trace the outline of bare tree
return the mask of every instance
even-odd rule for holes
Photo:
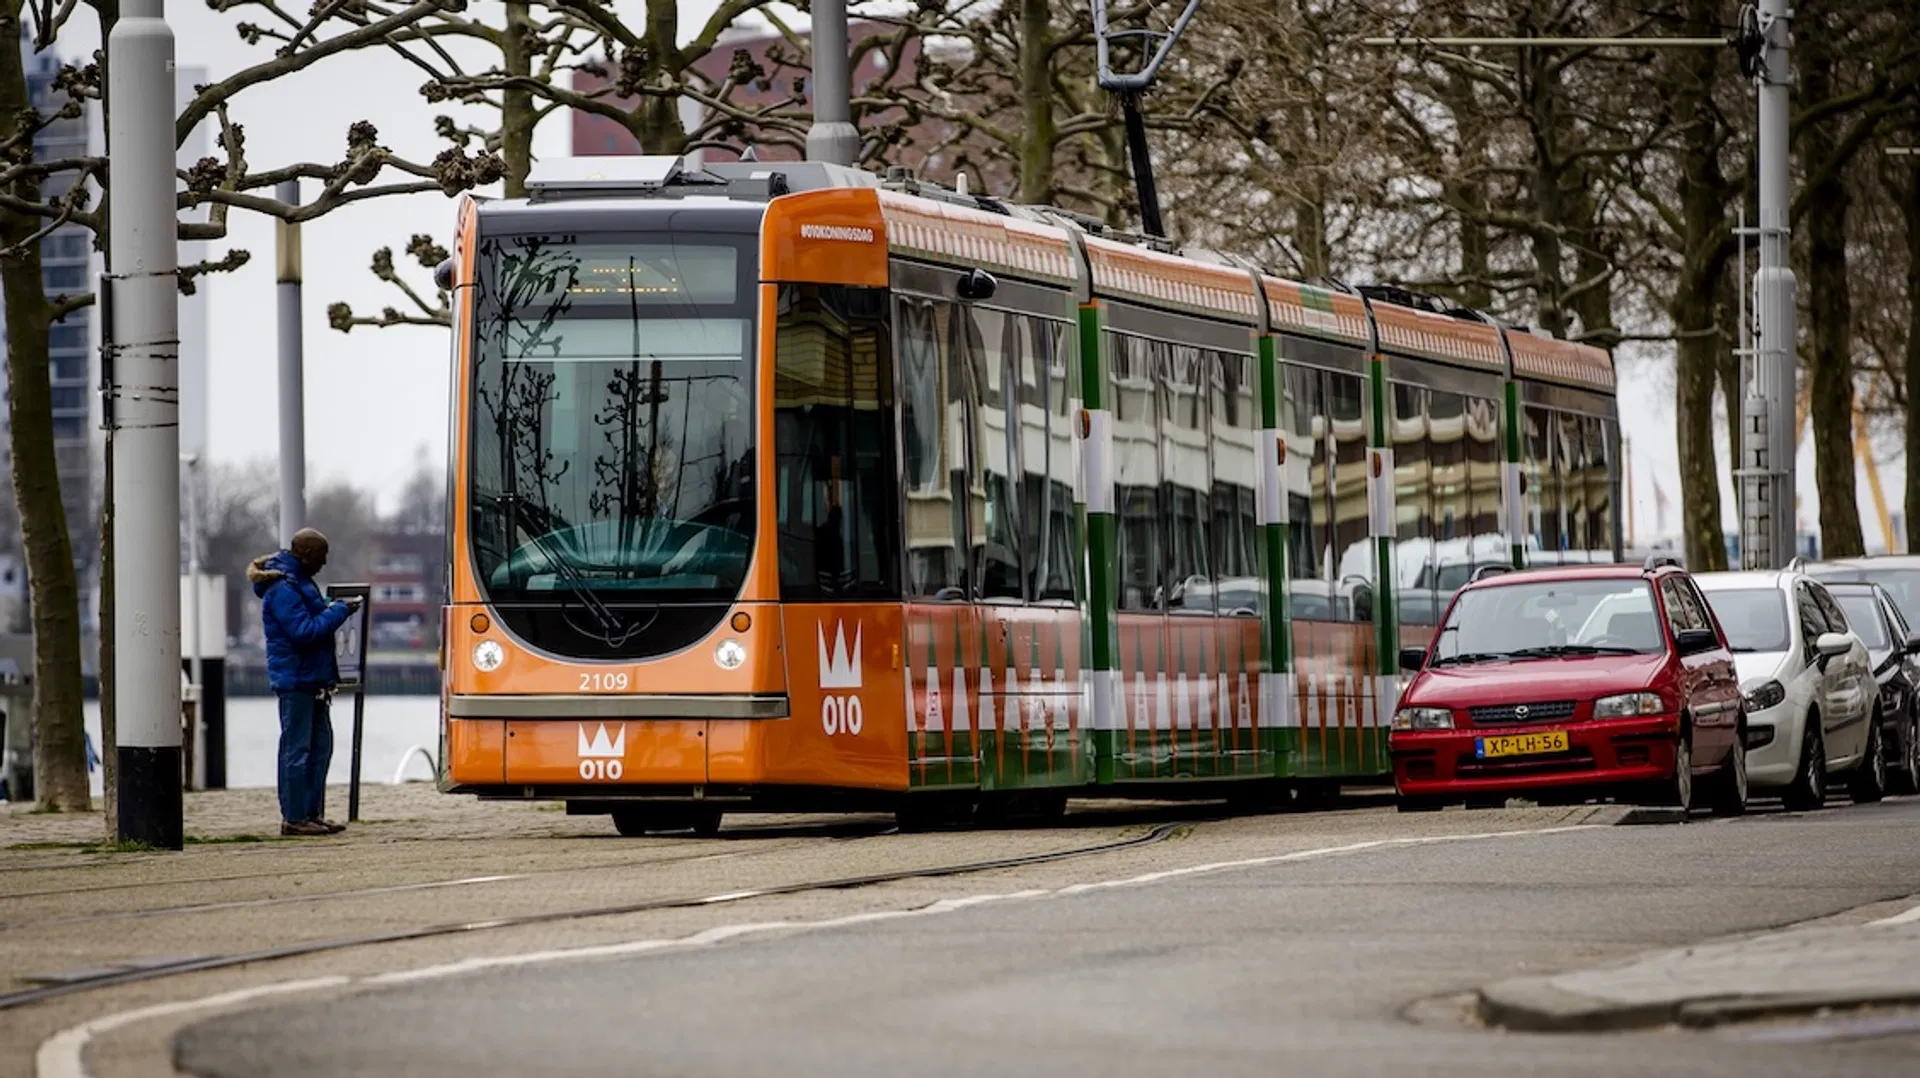
[[[83,225],[103,248],[109,203],[93,204],[92,190],[111,192],[104,156],[41,160],[34,154],[34,136],[60,116],[77,116],[90,102],[104,107],[105,69],[112,59],[104,45],[89,63],[63,66],[55,83],[64,100],[48,109],[33,103],[17,48],[26,0],[8,0],[0,10],[0,32],[8,42],[0,59],[0,277],[7,305],[11,435],[15,496],[30,574],[35,648],[38,796],[46,807],[83,810],[90,806],[83,750],[79,594],[68,522],[57,482],[47,352],[50,326],[95,301],[89,292],[46,297],[40,277],[39,241],[59,226]],[[497,158],[470,156],[456,147],[430,165],[405,161],[380,144],[372,123],[355,123],[348,130],[344,155],[334,163],[309,162],[256,171],[246,157],[244,131],[228,117],[230,102],[248,88],[299,73],[332,56],[378,44],[457,0],[418,0],[408,6],[378,11],[371,6],[325,4],[306,17],[282,19],[298,27],[270,57],[200,88],[176,120],[179,140],[205,120],[217,123],[222,157],[206,157],[181,174],[180,206],[208,206],[207,220],[180,224],[182,239],[224,240],[229,212],[238,208],[297,222],[314,219],[340,206],[390,194],[463,189],[497,171]],[[102,706],[111,828],[113,761],[110,588],[102,588]],[[49,50],[80,5],[35,0],[33,48]],[[287,206],[264,194],[284,179],[319,179],[322,194],[301,207]],[[242,266],[249,254],[236,248],[221,257],[179,269],[181,288],[191,290],[198,276]],[[88,0],[103,42],[110,42],[118,5]],[[111,580],[111,516],[102,513],[102,581]],[[243,24],[242,35],[261,39]]]

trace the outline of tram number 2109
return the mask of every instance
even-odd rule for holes
[[[825,695],[822,700],[821,720],[824,731],[829,736],[844,734],[857,737],[863,728],[863,708],[858,695],[843,695]]]

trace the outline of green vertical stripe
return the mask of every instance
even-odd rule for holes
[[[1279,673],[1291,671],[1290,620],[1290,568],[1287,563],[1289,525],[1270,522],[1264,529],[1263,540],[1266,601],[1262,610],[1261,657],[1263,670]],[[1278,432],[1284,439],[1283,418],[1287,412],[1276,338],[1267,335],[1258,342],[1262,420],[1263,429]],[[1284,506],[1287,498],[1283,469],[1279,496]],[[1277,455],[1278,446],[1266,445],[1259,451]]]
[[[1392,562],[1394,537],[1384,536],[1376,539],[1375,622],[1376,626],[1377,673],[1390,676],[1397,671],[1398,639],[1398,620]],[[1369,364],[1372,413],[1369,424],[1372,445],[1377,448],[1388,448],[1388,397],[1384,355],[1374,354]],[[1378,482],[1392,483],[1392,476],[1380,476]],[[1374,493],[1370,484],[1369,499]],[[1373,483],[1369,470],[1369,483]]]
[[[1117,557],[1115,521],[1111,513],[1087,512],[1088,598],[1087,620],[1090,624],[1090,668],[1098,674],[1113,670],[1117,628]],[[1079,308],[1081,397],[1087,410],[1105,409],[1107,400],[1108,366],[1102,344],[1100,309],[1096,303]]]

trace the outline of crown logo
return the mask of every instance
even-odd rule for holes
[[[625,727],[622,723],[618,728],[618,736],[610,742],[606,726],[603,722],[598,728],[594,736],[590,740],[583,724],[577,726],[578,734],[578,755],[582,758],[623,758],[625,753]]]
[[[823,625],[816,625],[819,662],[819,684],[821,689],[858,689],[862,687],[860,656],[862,629],[858,622],[851,653],[848,649],[843,623],[837,622],[832,652],[829,653]]]

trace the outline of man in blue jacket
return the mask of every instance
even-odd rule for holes
[[[282,816],[281,835],[326,835],[344,830],[344,826],[323,819],[326,777],[332,756],[333,736],[329,711],[331,695],[339,680],[333,636],[358,607],[360,601],[327,601],[312,579],[327,563],[328,541],[320,532],[310,528],[297,531],[287,549],[257,559],[248,566],[248,577],[261,604],[270,685],[278,699],[281,728],[278,761],[278,793]]]

